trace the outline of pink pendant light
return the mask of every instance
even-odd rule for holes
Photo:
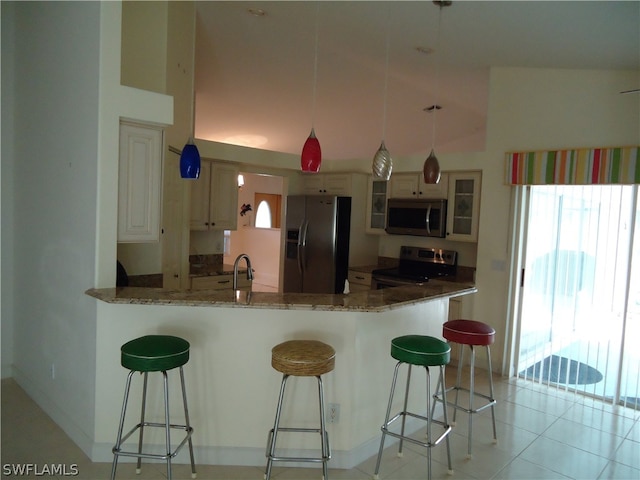
[[[314,74],[313,81],[312,129],[303,147],[301,155],[301,171],[311,173],[318,173],[320,168],[322,156],[320,144],[315,134],[313,125],[315,124],[316,97],[317,75],[318,53],[319,10],[320,5],[318,1],[316,8],[316,21],[315,44]]]

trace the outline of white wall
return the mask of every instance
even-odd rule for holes
[[[3,336],[13,328],[13,356],[10,360],[3,355],[3,375],[10,368],[11,372],[37,401],[48,404],[47,412],[80,442],[93,439],[94,415],[96,324],[96,305],[82,293],[94,282],[96,245],[96,192],[98,137],[100,3],[17,3],[9,6],[2,2],[3,28],[9,21],[14,28],[2,29],[3,150],[2,155],[3,181],[13,185],[3,196],[2,231],[12,236],[3,248],[3,258],[10,254],[13,263],[2,267],[3,284],[13,287],[3,291]],[[13,107],[5,117],[4,100],[13,97]],[[55,369],[55,380],[50,372],[53,365]]]
[[[14,264],[13,250],[14,246],[14,238],[13,231],[14,221],[13,182],[14,162],[7,160],[14,158],[14,124],[13,119],[15,112],[15,77],[13,73],[15,69],[15,11],[13,3],[4,2],[0,4],[1,12],[1,30],[2,34],[1,49],[2,66],[1,71],[1,80],[2,84],[1,93],[1,152],[2,163],[0,172],[1,180],[1,195],[0,199],[2,224],[0,225],[1,265],[0,291],[1,295],[1,308],[0,312],[1,326],[1,378],[11,377],[11,365],[13,360],[14,330],[13,314],[14,306],[13,298],[14,292],[13,284]]]

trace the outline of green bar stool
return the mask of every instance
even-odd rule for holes
[[[331,346],[319,341],[311,340],[293,340],[276,345],[272,350],[272,367],[283,374],[274,425],[269,434],[266,455],[268,459],[264,478],[270,480],[273,462],[279,461],[288,462],[315,462],[322,463],[323,473],[323,479],[328,480],[328,462],[331,457],[329,441],[326,429],[323,387],[321,376],[333,370],[335,365],[335,350]],[[290,376],[315,376],[317,380],[319,405],[320,428],[302,428],[280,427],[280,420],[286,384]],[[321,442],[321,457],[288,457],[276,455],[276,440],[279,432],[296,432],[319,433]]]
[[[400,439],[398,456],[402,457],[403,442],[406,441],[427,448],[428,468],[428,480],[432,477],[431,456],[431,449],[445,439],[448,460],[449,474],[453,474],[449,440],[448,434],[452,431],[448,421],[447,409],[443,407],[444,421],[434,420],[434,411],[430,407],[431,392],[429,367],[438,366],[440,371],[436,395],[439,391],[446,400],[444,366],[450,362],[450,345],[434,337],[417,335],[409,335],[394,338],[391,343],[391,356],[398,361],[395,368],[385,420],[381,428],[382,436],[373,479],[377,480],[384,448],[385,436],[389,435]],[[426,373],[426,407],[425,412],[431,415],[428,417],[407,411],[408,399],[410,387],[411,369],[413,365],[425,367]],[[391,418],[391,412],[399,369],[402,364],[408,365],[407,378],[403,410]],[[420,441],[405,435],[405,427],[407,415],[426,422],[427,427],[426,442]],[[434,423],[443,426],[444,430],[434,441],[431,428]],[[390,430],[391,424],[401,418],[400,434]]]
[[[136,473],[140,474],[142,458],[165,460],[167,464],[167,478],[171,480],[172,476],[171,460],[175,457],[180,449],[188,442],[191,462],[192,478],[196,478],[196,474],[192,440],[193,429],[190,424],[187,403],[183,366],[188,362],[190,345],[187,341],[179,337],[163,335],[148,335],[126,342],[121,348],[121,365],[130,370],[127,377],[123,403],[116,443],[112,450],[114,455],[111,476],[111,480],[115,479],[118,460],[119,456],[138,457]],[[165,423],[158,423],[145,421],[145,413],[148,372],[161,372],[164,380],[164,393]],[[144,373],[142,401],[140,422],[123,436],[123,431],[132,376],[136,372]],[[185,417],[185,425],[180,425],[171,424],[169,414],[169,396],[167,371],[179,368]],[[156,454],[146,453],[142,451],[144,427],[159,427],[165,429],[166,454]],[[122,451],[122,445],[135,431],[139,431],[137,451]],[[171,450],[171,440],[170,433],[171,429],[177,429],[185,431],[184,438],[174,451]]]

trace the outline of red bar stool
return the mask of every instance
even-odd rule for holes
[[[460,319],[448,321],[443,324],[443,336],[447,341],[460,344],[456,384],[445,391],[455,390],[455,401],[446,403],[454,408],[452,422],[455,426],[457,410],[461,410],[468,414],[468,458],[472,457],[472,421],[473,415],[491,407],[494,443],[497,443],[497,436],[494,405],[495,403],[490,350],[490,346],[495,340],[495,330],[489,325],[479,321]],[[475,391],[475,346],[482,346],[486,347],[487,364],[489,381],[489,396]],[[464,345],[468,345],[471,352],[469,388],[462,387],[461,377],[464,360]],[[469,403],[468,408],[460,405],[458,401],[460,391],[465,391],[469,393]],[[474,397],[479,397],[487,401],[476,409],[473,405]],[[435,401],[444,402],[442,398],[434,396]]]

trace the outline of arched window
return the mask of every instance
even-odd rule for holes
[[[260,228],[280,228],[281,206],[281,195],[255,192],[254,197],[254,205],[257,205],[255,220],[255,227]]]
[[[255,223],[255,227],[260,228],[272,228],[271,219],[271,211],[268,202],[263,199],[259,204],[257,209]]]

